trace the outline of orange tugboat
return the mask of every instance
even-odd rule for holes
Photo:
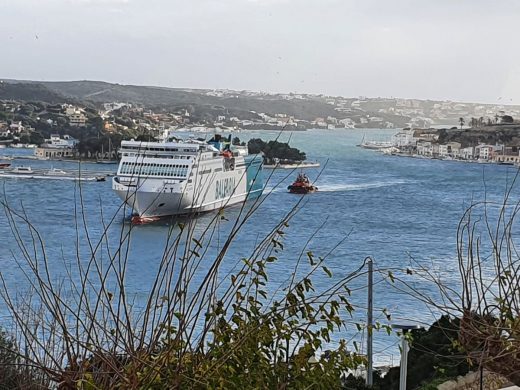
[[[305,174],[301,173],[299,173],[296,180],[289,186],[288,185],[288,189],[290,193],[301,194],[305,194],[315,192],[318,190],[318,187],[312,185],[308,178]]]

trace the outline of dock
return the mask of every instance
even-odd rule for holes
[[[301,162],[303,163],[295,164],[283,164],[279,163],[274,165],[263,165],[264,170],[265,169],[299,169],[312,168],[316,168],[320,167],[320,163],[318,162]]]

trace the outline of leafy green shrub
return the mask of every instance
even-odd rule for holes
[[[0,390],[7,390],[23,388],[28,390],[45,388],[45,383],[38,371],[33,368],[26,365],[19,351],[15,341],[8,333],[0,329]]]
[[[347,275],[334,277],[326,265],[326,257],[315,256],[305,245],[300,251],[288,255],[294,257],[294,268],[287,270],[287,278],[278,286],[268,285],[270,271],[284,250],[284,238],[291,219],[298,209],[299,203],[268,232],[244,258],[238,259],[233,272],[219,276],[220,266],[231,245],[236,244],[237,233],[265,198],[258,198],[251,204],[243,205],[235,221],[228,221],[222,212],[215,214],[212,221],[199,232],[196,217],[190,217],[170,230],[163,257],[156,265],[155,277],[141,309],[131,303],[125,281],[125,271],[128,261],[127,250],[134,226],[122,225],[117,249],[99,254],[109,233],[108,225],[98,243],[92,241],[87,260],[77,251],[77,269],[69,268],[65,278],[39,272],[48,260],[43,251],[40,258],[25,257],[31,277],[39,282],[31,284],[40,300],[20,307],[10,296],[7,288],[0,292],[12,313],[24,344],[40,346],[28,352],[27,361],[44,371],[48,379],[62,389],[159,389],[168,388],[261,389],[340,388],[346,372],[366,361],[344,341],[333,338],[335,332],[350,328],[355,308],[350,302],[349,284],[357,277],[363,276],[362,267]],[[6,214],[22,253],[33,253],[27,248],[44,248],[43,241],[25,215],[6,205]],[[216,255],[209,250],[214,232],[222,222],[230,224],[231,229]],[[320,291],[316,289],[312,280],[318,272],[332,281]],[[200,282],[192,278],[198,271],[203,276]],[[29,232],[33,243],[20,238]],[[36,322],[39,328],[37,333],[32,327]]]

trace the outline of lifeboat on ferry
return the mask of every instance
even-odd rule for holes
[[[223,150],[221,154],[224,158],[229,159],[227,158],[232,158],[233,156],[232,152],[229,150]]]
[[[297,178],[292,184],[288,186],[288,189],[290,193],[300,194],[304,194],[316,192],[319,189],[311,183],[306,175],[302,173],[298,174]]]

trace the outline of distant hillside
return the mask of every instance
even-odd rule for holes
[[[34,101],[39,101],[53,103],[63,103],[67,101],[67,98],[58,92],[54,91],[39,83],[12,83],[2,82],[0,85],[0,100],[11,100]]]
[[[104,82],[92,81],[73,81],[69,82],[44,82],[43,84],[50,89],[61,94],[82,100],[96,102],[109,102],[113,101],[132,102],[149,106],[165,104],[190,103],[202,103],[200,98],[203,94],[191,93],[180,89],[127,85],[113,84]]]
[[[93,81],[72,81],[70,82],[46,82],[42,83],[48,88],[60,94],[81,100],[98,103],[116,101],[139,103],[149,107],[167,107],[187,105],[202,106],[220,106],[235,112],[253,111],[271,114],[284,113],[306,120],[313,120],[317,117],[335,116],[339,115],[334,108],[322,101],[314,100],[284,100],[273,95],[261,98],[257,97],[242,96],[239,98],[206,96],[207,90],[201,90],[125,85]]]

